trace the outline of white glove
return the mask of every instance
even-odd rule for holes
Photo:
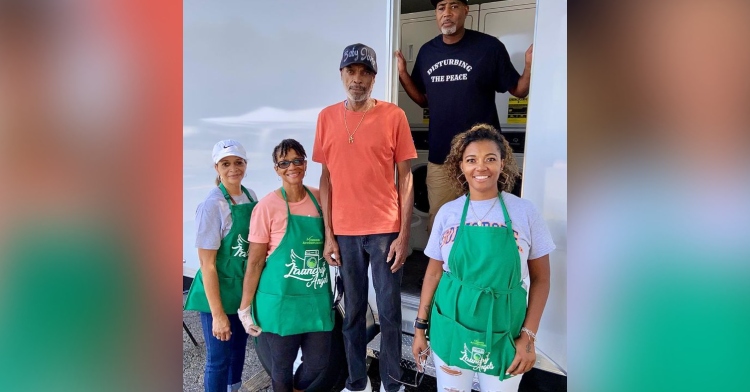
[[[255,337],[259,336],[262,331],[260,327],[254,324],[251,314],[251,306],[249,306],[245,309],[238,309],[238,315],[241,322],[246,332],[250,335]]]

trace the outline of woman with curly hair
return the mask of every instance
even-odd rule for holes
[[[445,165],[455,180],[454,186],[465,195],[442,206],[438,212],[425,252],[430,259],[423,283],[413,345],[413,353],[418,363],[424,363],[430,337],[439,390],[471,390],[473,377],[476,372],[482,390],[500,390],[502,380],[528,372],[535,363],[535,336],[549,292],[550,273],[549,254],[555,247],[545,222],[532,203],[510,194],[519,173],[510,145],[496,129],[486,124],[479,124],[454,137]],[[528,289],[523,279],[528,277],[531,283]]]

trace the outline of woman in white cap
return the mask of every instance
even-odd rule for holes
[[[206,344],[206,363],[204,377],[205,392],[235,391],[240,389],[248,336],[237,315],[242,294],[243,279],[247,263],[249,223],[251,214],[257,202],[256,194],[240,184],[245,175],[247,164],[247,155],[243,145],[233,140],[222,140],[214,146],[212,156],[217,174],[216,187],[211,190],[205,201],[198,206],[196,213],[196,241],[200,262],[200,269],[191,286],[184,309],[199,311]]]

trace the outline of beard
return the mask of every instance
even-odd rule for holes
[[[353,102],[363,102],[368,100],[372,91],[373,86],[369,86],[371,87],[363,90],[352,90],[348,88],[346,90],[346,94],[349,100]]]
[[[450,35],[455,34],[457,30],[457,26],[455,25],[451,26],[453,27],[441,27],[441,33],[444,35]]]

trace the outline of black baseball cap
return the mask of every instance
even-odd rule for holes
[[[433,7],[437,7],[437,5],[441,0],[431,0]],[[468,0],[459,0],[464,3],[468,5]]]
[[[352,64],[362,64],[375,74],[377,74],[376,52],[370,47],[360,43],[356,43],[348,46],[344,49],[340,66],[340,70]]]

